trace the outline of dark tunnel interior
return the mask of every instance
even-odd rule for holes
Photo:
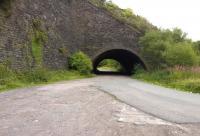
[[[146,68],[146,67],[143,61],[135,54],[130,51],[122,49],[114,49],[112,50],[111,50],[104,52],[96,57],[93,62],[93,70],[95,74],[116,74],[127,75],[131,75],[133,71],[135,65],[141,65],[145,70]],[[106,59],[112,59],[118,61],[124,69],[124,70],[125,71],[116,73],[110,72],[99,71],[97,68],[99,64],[100,63]]]

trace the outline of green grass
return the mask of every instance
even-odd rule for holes
[[[5,74],[4,74],[5,76],[0,77],[0,92],[7,91],[10,89],[20,88],[24,87],[28,87],[36,85],[46,84],[55,82],[59,81],[63,81],[70,80],[86,78],[93,77],[93,75],[92,74],[84,75],[76,71],[70,71],[64,70],[52,71],[40,69],[35,69],[35,70],[24,72],[13,72],[4,70]],[[3,71],[1,67],[0,70],[2,70]]]
[[[195,72],[188,70],[187,71],[183,70],[157,70],[159,71],[149,72],[139,72],[134,75],[133,74],[133,79],[134,78],[148,82],[163,86],[171,88],[174,88],[178,90],[195,93],[200,93],[200,74],[199,72]]]
[[[29,68],[23,71],[17,71],[11,70],[9,66],[10,66],[9,63],[4,63],[0,64],[0,92],[11,89],[24,87],[36,85],[41,84],[45,84],[60,81],[72,80],[77,79],[88,78],[94,76],[91,74],[92,68],[92,63],[88,56],[80,52],[71,58],[73,58],[70,62],[75,66],[74,69],[68,70],[54,70],[54,71],[46,69],[42,66],[42,59],[41,54],[42,56],[41,49],[41,41],[42,41],[39,37],[40,41],[34,38],[35,40],[32,41],[32,43],[33,51],[36,62],[36,66],[33,68]]]

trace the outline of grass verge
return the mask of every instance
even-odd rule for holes
[[[52,71],[41,69],[37,69],[25,72],[13,72],[7,69],[7,70],[4,69],[5,74],[4,78],[2,73],[2,77],[0,79],[0,92],[8,91],[10,89],[20,88],[24,87],[28,87],[36,85],[46,84],[55,82],[60,81],[72,80],[76,79],[80,79],[92,77],[94,76],[92,74],[84,75],[79,72],[75,71],[60,70],[56,71]]]
[[[184,91],[189,92],[196,93],[200,93],[200,72],[192,71],[191,69],[185,70],[181,70],[172,69],[168,70],[161,70],[150,72],[136,72],[136,73],[133,77],[133,78],[156,84],[157,85],[165,86],[166,87]]]

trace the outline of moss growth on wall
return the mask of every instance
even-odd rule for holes
[[[31,38],[31,42],[32,52],[35,64],[36,67],[41,66],[42,66],[43,60],[43,48],[48,39],[48,37],[45,31],[43,30],[42,29],[42,21],[39,19],[34,19],[33,22],[33,33]]]

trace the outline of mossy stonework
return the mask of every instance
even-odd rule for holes
[[[48,40],[48,38],[47,34],[44,29],[43,31],[42,24],[43,24],[42,20],[41,20],[37,18],[38,19],[33,19],[33,26],[31,36],[31,48],[34,61],[34,66],[37,67],[42,67],[43,63],[43,49]]]
[[[89,0],[47,0],[43,1],[39,0],[12,0],[12,12],[10,16],[6,18],[2,24],[0,21],[0,63],[10,58],[11,62],[11,67],[15,69],[21,69],[36,65],[41,65],[47,68],[54,69],[63,69],[68,67],[68,59],[71,54],[78,51],[82,51],[88,55],[93,61],[101,54],[110,50],[125,50],[134,54],[137,62],[139,62],[140,49],[138,42],[141,33],[134,28],[116,19],[107,11],[90,3]],[[111,54],[106,57],[115,57]],[[120,61],[123,58],[116,58]],[[144,63],[142,59],[140,61]],[[134,56],[132,56],[133,60]]]

